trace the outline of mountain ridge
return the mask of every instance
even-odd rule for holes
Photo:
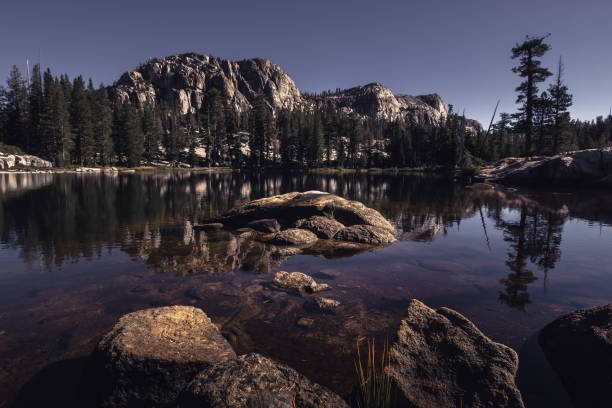
[[[253,58],[234,61],[197,53],[174,54],[160,59],[153,58],[136,69],[124,73],[111,87],[115,96],[121,100],[128,99],[139,104],[163,102],[178,109],[183,114],[194,113],[202,108],[208,89],[217,88],[225,100],[238,114],[248,111],[259,92],[263,92],[268,106],[273,112],[283,109],[309,109],[330,104],[345,114],[355,114],[371,118],[391,120],[403,119],[419,125],[440,126],[449,114],[449,107],[438,94],[415,95],[395,94],[387,87],[378,82],[361,85],[331,93],[313,95],[301,92],[291,77],[276,64],[265,58]],[[471,127],[483,129],[478,122],[469,119]]]

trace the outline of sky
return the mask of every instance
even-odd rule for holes
[[[551,51],[544,57],[544,65],[554,71],[561,55],[565,65],[565,80],[574,98],[571,116],[584,120],[607,114],[612,106],[612,0],[440,0],[436,1],[288,0],[145,1],[137,0],[76,1],[54,0],[4,0],[0,14],[0,79],[3,83],[14,64],[24,71],[26,58],[36,62],[40,50],[41,65],[57,74],[82,75],[99,83],[111,84],[124,72],[150,59],[185,52],[197,52],[235,60],[256,57],[268,58],[290,75],[302,91],[315,92],[376,82],[386,85],[395,93],[419,94],[438,93],[457,110],[488,125],[497,100],[501,100],[499,112],[516,111],[514,89],[521,81],[512,71],[511,48],[526,36],[550,33]]]

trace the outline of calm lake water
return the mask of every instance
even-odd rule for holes
[[[161,172],[113,176],[62,174],[0,174],[0,408],[16,400],[26,403],[36,395],[68,404],[82,363],[100,338],[122,314],[143,308],[174,304],[193,305],[204,309],[239,353],[256,351],[284,362],[343,395],[350,393],[355,342],[361,336],[391,341],[410,300],[415,297],[432,307],[447,306],[471,319],[486,335],[517,350],[520,356],[519,384],[528,406],[566,406],[566,396],[537,346],[537,331],[555,318],[574,309],[612,302],[612,194],[600,192],[537,191],[505,195],[484,193],[444,179],[427,176],[272,174]],[[244,201],[287,192],[315,189],[361,201],[381,212],[403,232],[401,240],[383,249],[355,254],[338,253],[289,255],[263,244],[246,241],[229,233],[193,232],[192,225]],[[304,272],[333,287],[325,295],[343,302],[335,314],[316,314],[310,298],[284,292],[270,285],[274,272],[281,270]],[[306,315],[316,320],[312,329],[299,328],[295,322]]]

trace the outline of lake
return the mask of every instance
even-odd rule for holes
[[[211,317],[238,353],[255,351],[284,362],[311,378],[345,396],[352,390],[354,349],[358,337],[376,338],[377,344],[392,340],[411,298],[417,298],[432,307],[447,306],[467,316],[490,338],[519,351],[520,365],[518,382],[527,406],[567,406],[566,395],[537,345],[537,332],[546,324],[568,311],[612,302],[612,194],[604,192],[530,190],[500,194],[471,188],[444,178],[426,175],[262,173],[210,173],[163,171],[116,175],[0,173],[0,407],[39,396],[74,404],[72,388],[84,360],[100,338],[122,314],[143,308],[175,304],[199,306]],[[292,255],[272,250],[267,244],[246,242],[227,232],[195,232],[191,226],[247,200],[289,192],[322,190],[359,201],[380,211],[401,231],[401,240],[385,248],[355,254],[337,253]],[[326,295],[342,301],[335,314],[316,314],[310,298],[277,290],[269,284],[277,270],[301,271],[332,287]],[[316,321],[311,328],[297,327],[296,320],[307,315]]]

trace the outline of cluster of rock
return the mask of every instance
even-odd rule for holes
[[[576,185],[606,187],[612,186],[612,148],[607,148],[583,150],[563,153],[558,155],[547,157],[535,157],[517,158],[513,157],[505,158],[489,164],[482,169],[481,175],[491,181],[514,184]]]
[[[209,89],[216,89],[227,103],[238,113],[248,111],[259,92],[263,92],[268,105],[273,112],[282,109],[311,109],[316,106],[335,106],[339,111],[349,114],[357,114],[373,118],[393,120],[402,118],[416,124],[440,126],[449,113],[447,104],[436,94],[415,96],[405,95],[394,95],[390,89],[378,83],[373,83],[337,92],[320,95],[309,95],[301,94],[294,82],[280,67],[266,59],[248,59],[237,62],[195,53],[168,56],[162,59],[152,59],[136,70],[126,72],[112,88],[117,97],[123,100],[129,99],[140,104],[165,102],[170,106],[177,106],[183,114],[196,112],[202,105]],[[470,120],[467,127],[475,131],[482,128],[478,122]]]
[[[138,311],[125,315],[99,343],[93,356],[99,380],[101,404],[107,407],[131,406],[182,407],[349,407],[343,399],[326,388],[313,382],[286,365],[256,353],[238,356],[206,314],[202,310],[189,306],[171,306]],[[478,330],[470,321],[458,313],[446,308],[434,310],[413,299],[397,333],[398,338],[390,352],[390,365],[387,372],[398,395],[398,405],[426,408],[448,406],[491,407],[524,407],[514,379],[518,366],[518,356],[510,348],[492,341]],[[295,274],[291,277],[287,273],[274,281],[279,285],[300,290],[314,283],[309,279]],[[298,326],[312,327],[313,319],[300,318]]]
[[[238,356],[216,327],[202,310],[188,306],[172,306],[139,311],[123,316],[113,328],[99,343],[94,353],[94,361],[103,389],[100,395],[102,406],[111,407],[138,406],[172,407],[288,407],[310,408],[321,407],[349,407],[343,399],[326,388],[314,383],[288,366],[255,353]]]
[[[308,191],[302,193],[294,192],[256,200],[240,205],[207,223],[194,227],[200,229],[237,228],[243,232],[245,227],[257,232],[257,239],[276,245],[287,245],[301,247],[310,247],[323,240],[340,248],[358,249],[360,244],[374,246],[386,245],[395,241],[396,230],[379,212],[355,201],[350,201],[332,194],[318,191]]]
[[[52,163],[46,160],[40,158],[36,156],[24,154],[20,155],[16,154],[7,154],[0,152],[0,169],[5,170],[10,169],[16,166],[30,167],[43,168],[48,168],[52,167]]]

